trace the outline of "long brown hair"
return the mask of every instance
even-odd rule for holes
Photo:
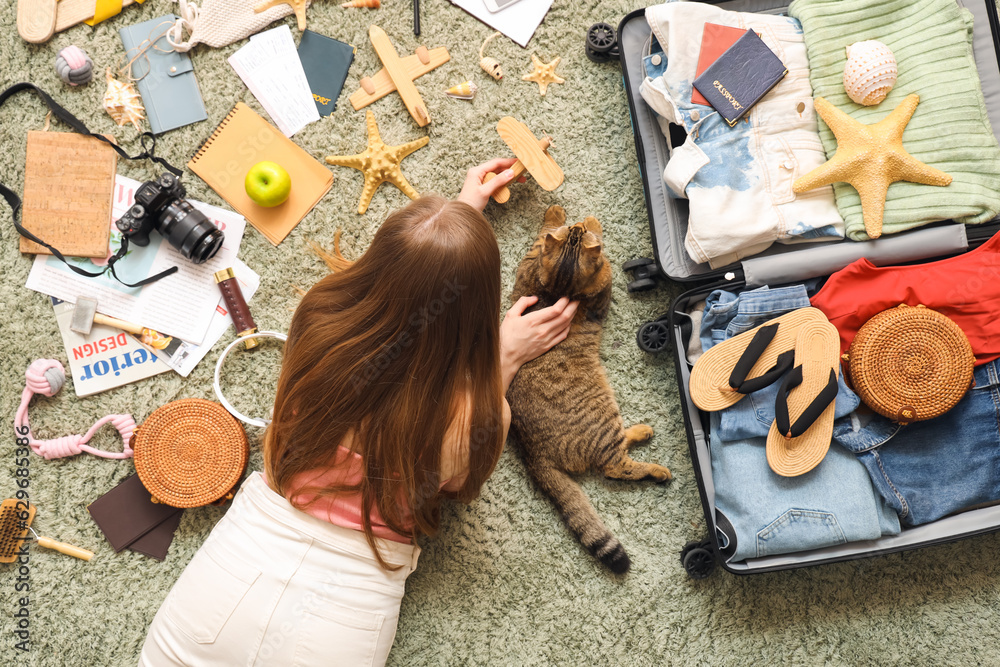
[[[481,213],[466,204],[428,195],[391,214],[375,235],[368,250],[355,263],[322,279],[304,296],[293,317],[286,344],[272,420],[264,439],[264,466],[270,484],[283,496],[305,492],[320,497],[361,494],[364,533],[381,565],[387,566],[375,544],[370,517],[373,506],[391,530],[410,537],[437,532],[441,497],[445,494],[467,502],[475,498],[496,464],[503,446],[502,387],[499,356],[500,258],[495,234]],[[447,429],[462,411],[468,422],[469,475],[463,486],[451,495],[439,491],[442,447]],[[291,481],[296,475],[330,466],[341,444],[361,454],[364,472],[360,483],[291,489]],[[464,401],[469,396],[468,410],[456,410]]]

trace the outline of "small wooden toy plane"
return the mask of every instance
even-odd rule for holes
[[[398,91],[407,109],[419,127],[426,127],[430,122],[430,117],[425,104],[414,84],[415,79],[449,61],[450,55],[444,46],[428,50],[425,46],[418,47],[413,55],[400,58],[384,30],[377,26],[371,25],[369,33],[372,44],[384,67],[372,77],[364,77],[360,82],[361,88],[351,95],[350,100],[355,110],[359,110],[394,91]]]
[[[526,125],[509,116],[501,118],[497,125],[497,131],[502,139],[519,159],[511,166],[516,178],[527,170],[544,190],[551,191],[560,186],[564,180],[564,175],[561,169],[546,151],[553,143],[551,137],[536,138]],[[510,197],[509,187],[505,186],[492,196],[497,203],[506,203]],[[489,172],[484,178],[484,183],[496,177],[497,173]]]
[[[56,32],[60,32],[83,22],[93,25],[119,13],[123,7],[136,3],[141,3],[145,0],[58,0],[18,0],[16,24],[19,33],[24,40],[31,43],[42,43],[48,41]]]

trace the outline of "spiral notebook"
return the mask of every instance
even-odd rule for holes
[[[332,187],[333,173],[285,136],[241,101],[232,110],[203,144],[189,162],[187,166],[240,213],[274,245],[278,245]],[[249,169],[260,161],[272,161],[280,165],[289,173],[292,183],[291,193],[287,201],[275,207],[269,208],[258,205],[245,193],[244,180]]]

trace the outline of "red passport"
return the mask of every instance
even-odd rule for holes
[[[746,29],[726,26],[705,22],[695,78],[699,76],[711,65],[731,46],[746,33]],[[710,104],[706,98],[696,89],[692,87],[692,103],[706,105]]]

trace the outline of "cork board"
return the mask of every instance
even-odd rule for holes
[[[25,228],[67,256],[106,257],[108,250],[112,210],[112,200],[118,156],[111,147],[93,138],[74,133],[30,131],[27,140],[25,176],[21,222]],[[51,254],[47,249],[22,237],[19,245],[22,253]]]

